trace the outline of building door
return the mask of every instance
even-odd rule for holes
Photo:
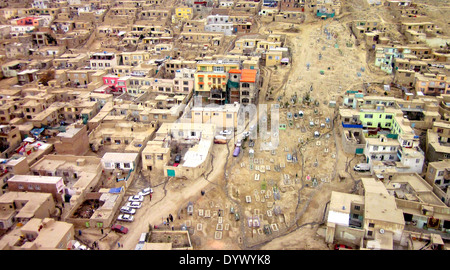
[[[167,171],[167,175],[170,177],[175,177],[175,170],[168,169]]]

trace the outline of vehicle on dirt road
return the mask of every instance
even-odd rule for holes
[[[143,202],[144,198],[142,195],[133,195],[135,196],[130,196],[128,200],[130,202]]]
[[[120,214],[117,219],[117,220],[121,221],[132,222],[134,220],[134,216],[127,214]]]
[[[136,213],[136,209],[126,206],[123,206],[120,210],[121,213],[128,214],[132,215]]]
[[[141,202],[128,202],[125,206],[125,207],[137,209],[135,208],[141,208],[142,204]]]
[[[138,194],[138,195],[143,196],[149,195],[149,194],[153,193],[153,189],[149,187],[147,188],[145,188],[141,190]]]
[[[126,234],[128,232],[128,228],[118,224],[116,224],[112,226],[111,229],[111,230],[119,233]]]

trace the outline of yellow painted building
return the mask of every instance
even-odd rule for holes
[[[203,97],[205,102],[209,101],[212,102],[224,103],[226,99],[225,93],[228,80],[229,72],[232,69],[239,69],[240,65],[240,61],[226,60],[208,60],[206,61],[201,61],[197,63],[197,70],[194,75],[194,86],[195,94]]]
[[[175,21],[184,21],[192,19],[193,15],[193,13],[192,8],[188,7],[179,7],[175,9],[175,11],[174,15]]]

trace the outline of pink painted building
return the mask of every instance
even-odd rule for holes
[[[38,17],[22,17],[24,18],[19,18],[11,21],[12,24],[15,24],[21,26],[34,26],[36,27],[43,26],[44,22],[44,18]]]
[[[112,93],[113,92],[118,92],[122,93],[127,92],[127,81],[129,80],[130,76],[125,76],[121,77],[111,74],[102,77],[103,83],[103,84],[109,87]]]

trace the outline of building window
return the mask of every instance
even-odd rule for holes
[[[369,223],[368,227],[369,225],[369,228],[374,228],[374,223]]]
[[[131,167],[130,163],[124,163],[124,168],[130,168]]]

